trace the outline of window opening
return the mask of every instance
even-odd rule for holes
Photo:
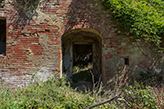
[[[0,32],[0,55],[6,55],[6,19],[5,18],[1,18],[0,21],[0,29],[1,27]]]

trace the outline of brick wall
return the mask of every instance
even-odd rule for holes
[[[102,69],[103,79],[104,83],[116,87],[121,84],[125,84],[128,82],[128,78],[132,76],[134,72],[138,72],[150,67],[149,63],[152,63],[151,58],[153,55],[144,45],[139,47],[146,50],[146,52],[144,51],[148,56],[143,55],[140,51],[137,46],[130,41],[129,36],[122,33],[118,33],[115,27],[115,23],[113,22],[112,17],[109,11],[105,10],[98,1],[92,0],[49,0],[49,2],[41,2],[41,5],[38,4],[37,8],[34,11],[39,15],[28,15],[28,13],[23,14],[21,6],[17,3],[14,2],[6,3],[5,7],[0,9],[0,17],[6,17],[6,52],[6,56],[0,56],[0,69],[1,83],[5,82],[15,87],[28,85],[31,80],[31,78],[36,69],[47,65],[47,67],[52,66],[48,69],[53,73],[61,73],[62,50],[61,39],[63,34],[71,30],[82,28],[86,28],[95,30],[99,32],[102,36]],[[129,58],[129,65],[124,65],[124,60],[125,56]]]

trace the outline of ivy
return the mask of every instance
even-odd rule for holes
[[[146,42],[150,42],[154,44],[158,49],[159,50],[163,49],[161,46],[161,39],[164,38],[164,1],[162,0],[121,0],[102,0],[103,3],[106,8],[111,10],[112,13],[115,20],[120,22],[119,25],[119,27],[128,29],[130,33],[134,34],[133,35],[133,38],[137,39],[141,38],[145,39]]]

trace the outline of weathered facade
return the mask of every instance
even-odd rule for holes
[[[96,74],[102,74],[102,79],[104,84],[106,84],[111,88],[116,88],[120,86],[125,85],[129,83],[129,78],[133,78],[133,75],[145,70],[153,65],[154,60],[154,56],[152,52],[142,43],[135,43],[130,40],[129,36],[122,33],[118,33],[109,11],[105,10],[103,6],[97,1],[93,0],[49,0],[45,1],[41,0],[35,0],[32,8],[25,10],[26,5],[21,3],[17,2],[18,0],[13,1],[11,0],[6,0],[4,6],[0,10],[0,26],[1,30],[0,36],[1,40],[4,34],[6,38],[6,41],[1,41],[0,43],[4,43],[0,50],[1,54],[0,59],[0,69],[1,85],[5,82],[13,87],[24,86],[28,85],[32,79],[34,73],[38,72],[40,77],[39,78],[44,80],[44,78],[52,77],[54,74],[59,73],[61,77],[63,73],[66,73],[68,78],[70,78],[72,74],[73,50],[73,44],[92,44],[93,48],[93,72]]]

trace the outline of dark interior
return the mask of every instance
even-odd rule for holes
[[[92,80],[91,74],[90,74],[89,70],[92,70],[92,66],[91,68],[93,62],[92,61],[92,57],[93,59],[92,54],[93,54],[92,51],[92,44],[74,44],[73,47],[73,72],[74,70],[73,75],[73,82],[83,81],[87,81],[91,82]],[[78,67],[78,71],[74,69],[76,68]]]
[[[4,19],[5,20],[0,19],[0,54],[2,55],[6,55],[6,20]]]

